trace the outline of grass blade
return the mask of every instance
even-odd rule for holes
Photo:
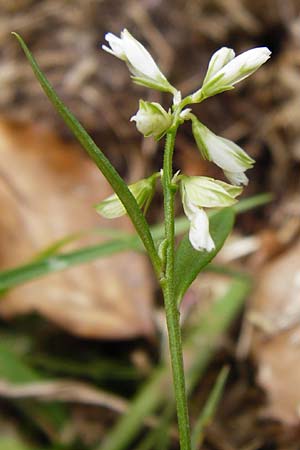
[[[198,418],[195,424],[192,434],[192,450],[196,450],[200,449],[204,436],[205,429],[213,419],[223,392],[228,377],[229,371],[229,367],[224,367],[219,374],[215,383],[209,395],[209,397],[204,407],[202,412]]]

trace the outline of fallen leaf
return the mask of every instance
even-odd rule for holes
[[[21,384],[15,384],[4,380],[0,380],[0,397],[14,399],[34,398],[39,400],[48,401],[54,401],[73,402],[104,407],[119,413],[123,413],[127,411],[128,407],[128,402],[122,398],[94,387],[88,384],[72,380],[61,380],[43,381]]]
[[[265,415],[284,422],[290,425],[300,425],[300,392],[298,387],[300,376],[300,241],[274,261],[268,264],[261,274],[260,280],[250,306],[247,316],[249,324],[246,331],[249,335],[249,326],[251,327],[251,350],[258,367],[257,381],[266,391],[268,403]]]
[[[92,206],[111,193],[110,187],[97,168],[76,145],[65,143],[52,133],[44,129],[20,126],[0,122],[0,202],[2,210],[0,221],[0,263],[2,269],[18,265],[31,259],[42,249],[64,236],[98,226],[108,227],[125,231],[133,231],[128,218],[123,218],[111,221],[100,218]],[[118,339],[152,334],[153,330],[151,295],[152,288],[147,261],[143,255],[128,252],[122,253],[64,271],[56,273],[14,289],[5,295],[0,304],[0,315],[5,318],[36,311],[70,332],[84,337]],[[84,244],[100,243],[103,237],[95,236],[84,239]],[[67,246],[68,250],[78,247],[78,243]]]

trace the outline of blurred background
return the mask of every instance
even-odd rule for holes
[[[216,133],[235,141],[257,161],[242,198],[272,192],[273,201],[238,216],[236,227],[217,261],[220,266],[229,264],[233,271],[245,271],[251,278],[252,289],[244,304],[214,337],[213,352],[197,380],[191,407],[192,421],[199,414],[215,378],[223,364],[230,364],[231,372],[223,398],[212,424],[206,431],[203,449],[282,450],[299,448],[300,362],[300,190],[300,0],[256,0],[0,0],[0,206],[0,266],[4,270],[48,257],[47,272],[56,272],[12,289],[2,289],[0,308],[0,450],[57,449],[88,450],[97,448],[134,402],[134,397],[152,377],[154,368],[166,358],[164,325],[161,313],[161,299],[147,261],[143,255],[132,251],[119,253],[61,272],[56,252],[72,252],[133,231],[126,217],[109,223],[96,215],[93,206],[111,193],[109,186],[73,138],[44,95],[11,31],[16,31],[22,35],[43,70],[63,100],[129,183],[161,169],[163,143],[143,138],[129,119],[137,111],[139,98],[162,103],[168,109],[171,97],[132,84],[126,65],[101,50],[106,31],[118,34],[125,27],[145,45],[173,85],[187,94],[200,88],[211,54],[222,46],[232,47],[238,53],[257,46],[268,46],[273,57],[254,75],[231,90],[192,108],[201,120]],[[197,328],[229,286],[228,276],[211,273],[202,275],[192,287],[186,302],[186,330]],[[201,158],[195,146],[189,124],[184,124],[178,136],[174,165],[185,174],[222,177],[221,171]],[[131,441],[117,448],[135,449],[158,424],[148,420],[153,411],[148,411]],[[162,222],[162,195],[158,192],[147,216],[152,224]],[[194,361],[209,337],[201,332],[186,359]],[[169,448],[176,448],[176,433],[171,425]],[[157,392],[164,392],[164,384],[158,384]],[[178,201],[177,214],[183,213]]]

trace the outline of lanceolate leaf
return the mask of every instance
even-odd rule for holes
[[[196,450],[200,448],[204,437],[205,429],[210,423],[212,421],[217,409],[220,400],[222,396],[229,372],[229,368],[225,366],[220,372],[214,385],[204,406],[203,410],[200,415],[197,419],[192,432],[192,450]]]
[[[215,250],[208,252],[203,251],[203,252],[196,251],[190,244],[188,234],[185,235],[180,243],[175,256],[175,290],[179,304],[184,294],[201,270],[203,270],[212,260],[222,247],[227,237],[231,231],[234,223],[234,210],[231,208],[226,208],[211,216],[210,221],[210,232],[215,244]]]
[[[157,254],[153,240],[147,223],[134,197],[129,190],[126,184],[105,156],[79,122],[68,109],[61,100],[39,67],[21,36],[16,33],[11,33],[17,38],[30,64],[35,75],[44,91],[73,134],[96,164],[122,202],[138,233],[148,253],[157,274],[160,275],[160,260]]]

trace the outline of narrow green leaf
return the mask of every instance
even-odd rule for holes
[[[106,242],[102,244],[87,247],[64,254],[62,254],[51,256],[41,261],[38,261],[23,265],[0,273],[0,291],[13,287],[39,277],[43,275],[48,274],[66,269],[75,265],[81,264],[103,257],[127,250],[131,247],[129,238],[121,240],[114,240]]]
[[[231,231],[234,223],[234,212],[232,208],[225,208],[210,217],[210,232],[215,244],[215,249],[211,252],[200,252],[195,250],[190,244],[188,234],[184,236],[179,245],[175,255],[175,290],[179,304],[187,289],[198,275],[200,271],[204,269],[221,249],[227,237]]]
[[[137,236],[123,232],[122,236],[103,243],[62,254],[57,255],[53,258],[51,255],[41,260],[41,256],[45,251],[45,255],[49,252],[49,248],[41,251],[37,256],[38,262],[36,259],[32,262],[10,269],[0,272],[0,292],[26,282],[53,272],[57,272],[63,270],[107,256],[120,252],[128,250],[132,250],[139,251],[143,250],[142,244]],[[239,203],[233,206],[233,210],[237,213],[241,213],[253,208],[270,202],[271,198],[269,194],[261,194],[256,196],[241,200]],[[175,220],[175,230],[176,236],[185,232],[189,229],[189,221],[184,217],[180,217]],[[158,241],[164,237],[164,224],[160,224],[150,228],[154,239]],[[109,233],[116,234],[112,229]],[[196,256],[200,257],[198,251]],[[58,244],[54,242],[54,247]],[[50,252],[53,253],[53,247]],[[121,232],[116,231],[119,235]]]
[[[204,436],[205,429],[209,424],[212,420],[215,414],[222,395],[228,377],[229,371],[229,367],[224,367],[219,374],[215,383],[210,393],[207,401],[204,407],[195,424],[192,434],[192,450],[196,450],[200,449]]]
[[[154,243],[147,222],[134,197],[123,180],[100,149],[98,147],[77,119],[73,115],[60,99],[52,86],[41,70],[21,36],[16,33],[11,33],[16,37],[22,48],[31,66],[34,73],[42,88],[57,111],[61,116],[75,137],[87,152],[105,177],[123,204],[137,231],[148,253],[157,274],[160,276],[161,263],[156,251]]]
[[[236,203],[233,207],[233,208],[237,214],[243,213],[258,207],[263,206],[273,201],[274,199],[273,195],[270,193],[263,193],[247,198],[245,198]]]

